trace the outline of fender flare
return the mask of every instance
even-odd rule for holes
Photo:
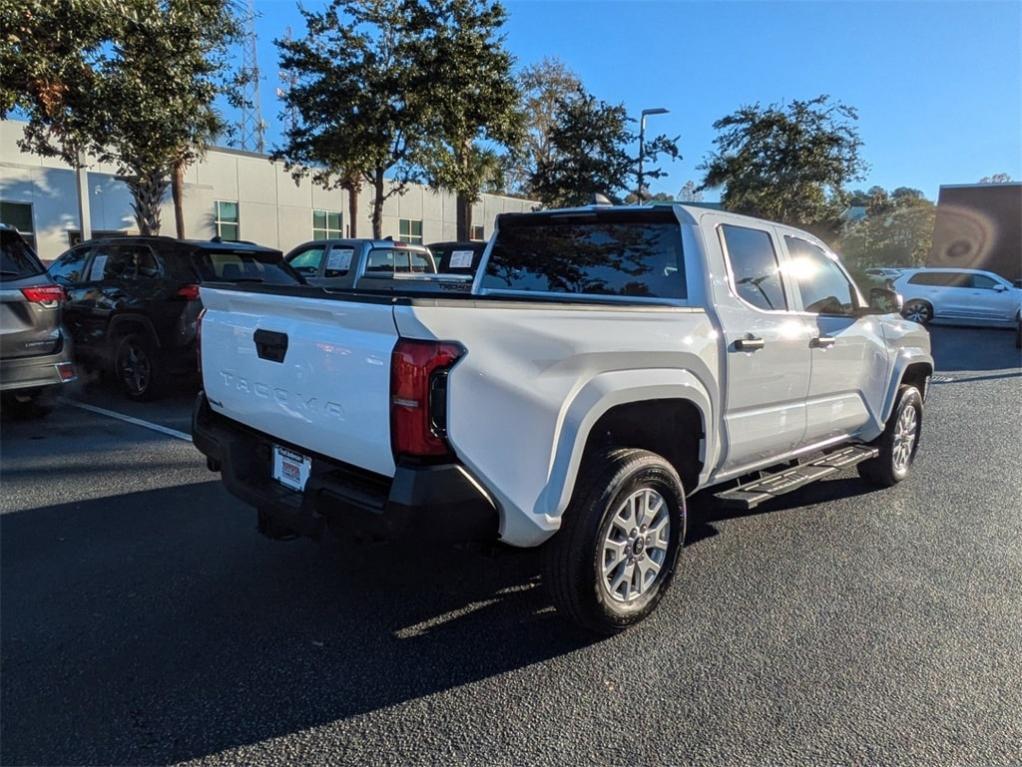
[[[596,376],[583,385],[562,410],[556,448],[554,452],[547,485],[537,502],[535,511],[559,528],[560,518],[570,501],[586,444],[593,427],[606,412],[619,405],[658,399],[679,399],[691,402],[701,414],[704,435],[701,456],[703,467],[699,483],[705,481],[706,474],[714,464],[719,447],[714,422],[715,406],[709,390],[695,374],[688,370],[655,368],[623,371],[610,371]]]
[[[908,367],[914,364],[921,363],[928,364],[931,376],[934,369],[934,361],[932,355],[927,351],[919,347],[906,347],[901,349],[893,364],[892,371],[883,402],[883,406],[880,415],[881,431],[886,423],[893,409],[902,380]],[[920,392],[925,396],[926,392]]]

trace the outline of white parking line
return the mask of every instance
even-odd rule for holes
[[[182,440],[192,442],[191,435],[177,430],[120,413],[84,403],[64,398],[60,400],[65,404],[84,410],[112,418]]]

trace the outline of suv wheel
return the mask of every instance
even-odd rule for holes
[[[155,347],[148,337],[139,333],[129,333],[121,338],[117,343],[114,361],[114,374],[118,383],[129,398],[137,400],[149,400],[158,396],[160,376],[161,372]]]
[[[907,385],[901,387],[894,409],[882,435],[872,444],[880,449],[878,457],[859,464],[858,469],[860,476],[873,483],[883,487],[890,487],[906,478],[919,446],[923,415],[922,398],[918,389]]]
[[[904,318],[918,323],[924,325],[928,324],[933,318],[933,310],[930,304],[921,300],[911,300],[903,307],[902,314]]]
[[[602,634],[615,634],[651,614],[671,583],[685,534],[686,511],[683,487],[676,470],[662,456],[640,449],[619,449],[604,453],[584,466],[559,531],[549,543],[546,553],[545,581],[558,611],[587,629]]]

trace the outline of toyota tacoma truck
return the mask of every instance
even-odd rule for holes
[[[428,296],[273,285],[202,285],[201,363],[204,385],[193,415],[194,442],[231,492],[256,508],[259,528],[271,537],[317,536],[325,529],[366,534],[497,539],[514,547],[546,546],[545,579],[557,609],[592,631],[612,634],[648,616],[672,581],[686,532],[686,497],[710,487],[720,503],[746,509],[851,466],[875,485],[890,486],[906,478],[919,445],[925,394],[933,366],[927,330],[899,315],[900,303],[894,291],[876,287],[865,298],[835,255],[817,237],[784,225],[686,205],[587,208],[501,215],[468,294]]]

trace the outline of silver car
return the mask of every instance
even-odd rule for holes
[[[50,281],[43,265],[30,247],[15,229],[0,224],[0,340],[0,388],[4,411],[25,415],[45,415],[52,407],[56,393],[62,385],[75,380],[76,374],[72,361],[70,342],[61,325],[61,308],[64,298],[64,290]]]

